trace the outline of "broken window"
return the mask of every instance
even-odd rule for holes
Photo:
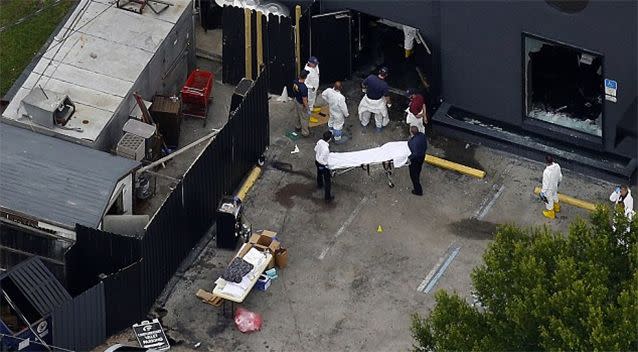
[[[603,59],[602,55],[574,47],[525,34],[524,39],[524,74],[525,114],[527,118],[539,120],[592,135],[602,137],[603,102],[604,91],[603,82],[602,63]]]

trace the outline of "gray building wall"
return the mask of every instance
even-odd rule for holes
[[[466,2],[442,2],[441,7],[441,55],[442,95],[452,104],[486,117],[517,126],[523,126],[522,88],[522,32],[527,32],[575,46],[595,51],[604,55],[603,76],[618,81],[618,103],[604,101],[603,138],[606,151],[613,151],[618,123],[636,97],[638,72],[637,67],[637,1],[591,1],[583,11],[575,14],[565,14],[541,0],[532,1]]]
[[[582,145],[580,140],[555,133],[536,129],[523,123],[522,90],[522,32],[526,32],[571,45],[598,52],[604,55],[604,77],[616,80],[618,84],[618,103],[604,101],[603,144],[588,144],[591,149],[615,152],[616,130],[622,118],[624,124],[631,124],[626,117],[637,116],[635,100],[638,93],[638,35],[638,1],[590,1],[585,9],[580,12],[572,14],[563,13],[543,0],[523,1],[387,1],[321,0],[321,12],[328,12],[347,8],[416,27],[430,44],[438,57],[439,85],[438,89],[446,101],[460,108],[502,123],[544,134],[550,138]]]

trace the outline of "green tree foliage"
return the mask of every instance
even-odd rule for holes
[[[500,227],[484,256],[484,264],[474,269],[472,279],[480,305],[473,306],[457,295],[441,291],[436,294],[436,306],[426,319],[414,314],[411,328],[416,351],[441,350],[467,351],[472,350],[492,351],[497,350],[535,351],[542,350],[638,351],[638,215],[630,222],[620,213],[613,214],[608,208],[600,208],[593,213],[589,222],[578,220],[571,225],[567,235],[551,232],[547,228],[526,230],[513,226]]]

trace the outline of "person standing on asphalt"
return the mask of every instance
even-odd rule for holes
[[[617,186],[608,199],[614,204],[615,209],[620,211],[630,220],[632,219],[635,212],[634,209],[634,203],[632,195],[628,185],[620,185],[622,186]]]
[[[308,89],[308,106],[311,113],[313,112],[314,107],[316,99],[318,89],[320,84],[319,67],[319,61],[315,56],[311,56],[308,60],[307,64],[305,65],[304,70],[308,71],[308,75],[305,83]]]
[[[333,88],[328,88],[323,91],[322,98],[328,103],[330,115],[328,122],[328,126],[334,136],[335,143],[339,144],[342,140],[342,130],[345,122],[345,118],[349,116],[349,114],[345,98],[341,92],[342,88],[342,84],[340,81],[336,81],[333,86]]]
[[[318,188],[324,188],[324,201],[329,202],[334,198],[331,194],[331,177],[330,170],[328,166],[329,147],[329,143],[332,138],[332,134],[330,131],[326,131],[323,135],[322,139],[318,140],[314,149],[316,153],[315,159],[315,163],[317,170],[317,184]]]
[[[409,157],[410,164],[409,165],[409,171],[411,180],[413,184],[413,189],[411,193],[418,196],[423,196],[423,191],[420,182],[420,175],[426,154],[427,144],[427,139],[424,133],[420,132],[416,126],[410,126],[410,132],[411,136],[408,142],[408,146],[411,153]]]
[[[556,213],[560,212],[560,207],[558,195],[558,188],[563,176],[559,164],[555,162],[553,156],[547,155],[545,159],[546,167],[543,172],[542,183],[542,187],[540,195],[541,198],[545,203],[546,210],[542,212],[545,217],[549,219],[555,219]]]
[[[423,96],[417,93],[416,89],[407,89],[407,95],[409,96],[410,102],[408,108],[404,111],[406,111],[406,123],[410,126],[416,126],[421,133],[425,133],[425,126],[427,123],[427,115]]]
[[[296,116],[296,131],[301,131],[302,136],[306,137],[310,135],[309,128],[309,122],[310,112],[308,102],[308,89],[305,83],[309,71],[302,70],[298,79],[294,81],[292,86],[295,104]]]
[[[362,87],[365,91],[365,96],[361,99],[358,110],[360,121],[364,131],[370,121],[371,114],[374,114],[376,129],[377,132],[381,132],[382,128],[386,126],[389,122],[388,110],[389,100],[389,87],[386,81],[389,71],[385,66],[379,70],[378,75],[369,75],[362,83]]]

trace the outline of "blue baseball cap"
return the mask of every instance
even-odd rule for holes
[[[308,59],[308,63],[317,64],[319,64],[319,60],[315,56],[312,56]]]

